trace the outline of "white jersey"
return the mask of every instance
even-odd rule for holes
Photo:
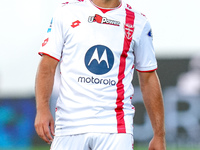
[[[157,64],[152,43],[151,29],[146,17],[135,11],[128,5],[122,2],[120,6],[114,9],[103,9],[96,6],[89,0],[65,5],[58,9],[55,14],[49,27],[47,37],[42,45],[39,54],[41,55],[46,54],[60,62],[61,80],[60,90],[56,108],[56,130],[55,134],[58,136],[94,132],[109,133],[133,133],[133,118],[135,110],[131,103],[131,100],[134,92],[131,81],[132,81],[134,68],[139,71],[151,71],[157,69]]]

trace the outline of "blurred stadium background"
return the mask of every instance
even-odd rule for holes
[[[154,44],[159,66],[157,71],[161,82],[165,106],[166,136],[168,150],[200,150],[200,41],[200,23],[197,19],[200,13],[199,6],[200,2],[197,0],[186,1],[188,0],[169,0],[165,2],[157,0],[147,1],[149,0],[125,0],[130,4],[145,14],[149,19],[151,23],[154,35]],[[35,76],[38,63],[40,58],[37,54],[44,37],[54,11],[63,0],[37,0],[33,1],[25,0],[11,0],[1,2],[0,9],[1,22],[0,25],[0,101],[0,150],[47,150],[51,148],[36,135],[34,128],[35,109],[34,86]],[[149,140],[153,135],[150,122],[144,107],[136,73],[133,83],[135,86],[135,94],[133,99],[133,103],[136,108],[136,114],[134,120],[134,124],[135,150],[147,150]],[[55,103],[53,96],[51,103]]]

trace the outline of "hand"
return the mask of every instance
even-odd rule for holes
[[[160,136],[154,136],[152,140],[150,141],[149,145],[149,149],[147,150],[166,150],[165,136],[164,138],[164,136],[158,137]]]
[[[49,144],[53,141],[53,137],[51,136],[55,136],[54,133],[54,120],[49,109],[44,109],[42,110],[38,110],[36,115],[35,122],[35,129],[37,133],[40,137],[41,138],[47,143]]]

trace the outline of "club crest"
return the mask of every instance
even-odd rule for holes
[[[126,38],[130,40],[132,37],[134,30],[134,29],[133,25],[129,24],[125,24],[124,27]]]

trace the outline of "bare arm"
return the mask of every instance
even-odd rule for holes
[[[164,108],[162,94],[160,86],[160,84],[156,71],[152,71],[154,72],[139,72],[139,78],[141,89],[143,96],[144,103],[147,111],[150,118],[151,122],[153,128],[154,136],[150,143],[149,148],[149,150],[166,150],[165,137],[164,118]]]
[[[35,89],[36,101],[36,108],[37,112],[35,120],[35,128],[38,135],[46,142],[50,144],[50,143],[53,139],[51,135],[54,135],[54,121],[50,111],[49,104],[49,102],[53,87],[55,70],[58,63],[58,61],[46,55],[43,55],[41,61],[39,65],[38,70],[36,77]],[[49,129],[50,127],[50,131]]]

